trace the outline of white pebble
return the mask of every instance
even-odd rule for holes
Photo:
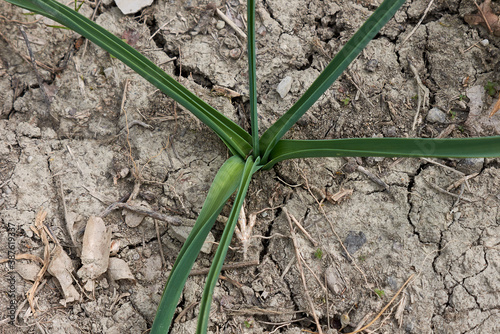
[[[151,5],[153,2],[153,0],[115,0],[115,3],[122,13],[126,15],[135,13],[146,7]]]
[[[489,40],[487,39],[485,39],[481,41],[480,44],[484,46],[490,45],[489,44]]]
[[[218,22],[217,20],[216,27],[219,31],[220,30],[224,28],[225,26],[225,22],[221,20],[219,20]]]
[[[290,76],[286,76],[279,84],[276,90],[283,99],[286,96],[291,89],[292,79]]]

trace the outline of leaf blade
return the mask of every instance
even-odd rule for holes
[[[423,157],[450,158],[473,158],[500,157],[500,135],[491,137],[435,139],[431,138],[365,138],[318,140],[280,140],[272,151],[268,162],[262,169],[269,169],[279,161],[297,158],[326,157]]]
[[[248,71],[249,81],[250,113],[253,154],[255,160],[260,152],[259,147],[259,140],[257,104],[256,77],[256,57],[255,34],[255,0],[248,0],[247,5],[247,23],[248,27],[247,36],[248,62],[249,72]]]
[[[259,166],[260,158],[258,156],[255,162],[251,156],[246,161],[238,191],[232,209],[215,255],[213,259],[203,292],[198,321],[197,330],[197,334],[205,334],[207,330],[209,315],[210,317],[210,309],[212,300],[213,290],[217,281],[233,235],[237,220],[253,174],[262,167]]]
[[[178,255],[166,284],[151,331],[151,333],[158,334],[167,333],[170,327],[173,316],[180,296],[190,271],[200,251],[203,244],[217,217],[227,200],[239,185],[244,166],[244,162],[237,156],[233,156],[226,161],[220,169],[213,182],[201,211],[193,228]]]
[[[287,112],[262,135],[260,142],[260,148],[263,163],[267,163],[267,159],[271,151],[278,141],[318,99],[342,73],[368,43],[390,19],[406,0],[385,0],[352,37],[301,97]]]
[[[171,77],[148,59],[126,43],[89,19],[67,7],[53,0],[30,0],[26,1],[12,0],[6,0],[11,3],[51,18],[87,38],[123,62],[159,89],[191,112],[214,131],[227,144],[232,146],[232,151],[236,151],[241,157],[245,157],[251,150],[252,138],[246,131],[202,100]]]

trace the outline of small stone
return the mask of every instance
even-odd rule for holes
[[[344,243],[349,254],[352,255],[357,251],[365,244],[367,240],[365,234],[361,231],[357,233],[353,232],[354,231],[349,231],[348,235],[345,240]]]
[[[373,166],[378,163],[384,161],[385,158],[383,157],[368,157],[366,158],[366,162],[369,166]]]
[[[276,90],[281,97],[282,98],[283,98],[287,95],[291,88],[292,80],[293,79],[289,76],[286,76],[279,84]]]
[[[224,28],[225,26],[225,22],[221,20],[219,20],[218,22],[217,20],[216,27],[219,31],[220,30]]]
[[[483,158],[469,158],[465,159],[461,159],[458,163],[456,167],[456,169],[468,175],[475,173],[479,173],[482,169],[483,168],[485,159]]]
[[[28,156],[27,161],[29,163],[31,163],[33,160],[34,159],[33,156]]]
[[[115,0],[115,3],[120,10],[124,15],[137,13],[137,12],[146,7],[151,5],[153,2],[153,0]]]
[[[142,253],[145,258],[149,258],[152,254],[152,250],[150,248],[147,248],[143,249]]]
[[[388,278],[387,276],[387,284],[392,288],[390,289],[397,290],[398,286],[398,284],[396,280],[393,276],[389,276]]]
[[[188,236],[192,229],[192,226],[186,226],[182,225],[180,226],[171,226],[170,229],[169,234],[174,238],[178,240],[183,243],[184,242],[185,242]],[[200,251],[206,254],[210,254],[212,250],[213,243],[215,242],[215,238],[210,231]]]
[[[107,67],[109,68],[105,68],[104,71],[103,71],[106,77],[109,78],[113,75],[113,71],[112,67]]]
[[[445,113],[438,108],[435,107],[435,108],[430,109],[427,115],[426,120],[432,123],[446,123],[447,117]]]
[[[78,304],[74,304],[73,307],[73,314],[76,314],[74,315],[78,314],[83,311],[80,305]]]
[[[235,49],[231,49],[229,52],[230,57],[234,59],[238,59],[240,57],[241,53],[241,49],[239,48],[233,48]]]
[[[337,295],[339,295],[343,290],[344,289],[344,285],[340,276],[339,275],[337,270],[333,267],[328,267],[325,273],[327,283],[327,287],[331,290],[330,291]]]
[[[395,126],[390,126],[388,127],[384,127],[382,130],[384,137],[396,137],[398,136],[397,129]]]
[[[266,27],[262,25],[263,26],[260,26],[257,30],[257,34],[258,34],[262,37],[266,36],[267,32],[267,31]]]
[[[11,188],[8,186],[4,186],[3,189],[3,193],[7,195],[10,195],[12,192]]]
[[[109,284],[108,280],[104,277],[105,278],[102,278],[100,282],[100,286],[105,289],[109,288]]]
[[[479,43],[483,46],[487,46],[489,45],[489,41],[488,39],[484,39]]]
[[[378,64],[379,63],[377,59],[373,59],[373,58],[366,63],[365,67],[366,71],[371,72],[375,72],[376,68],[377,68]]]

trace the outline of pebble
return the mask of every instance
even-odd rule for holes
[[[334,267],[329,267],[325,272],[326,279],[327,283],[327,286],[330,290],[332,292],[337,295],[338,295],[343,291],[344,287],[341,279],[337,274],[336,275],[337,271]]]
[[[216,27],[219,31],[220,30],[224,28],[225,26],[225,22],[221,20],[219,20],[218,22],[217,20]]]
[[[169,234],[174,238],[181,242],[185,242],[190,233],[192,229],[192,226],[182,225],[180,226],[172,226],[171,225]],[[200,251],[206,254],[210,254],[212,250],[213,242],[215,242],[215,238],[210,231]]]
[[[465,159],[461,159],[458,163],[456,167],[456,169],[468,175],[475,173],[479,173],[482,169],[484,165],[485,159],[483,158],[469,158]]]
[[[132,260],[136,261],[140,259],[140,255],[136,252],[134,252],[131,257],[132,259]]]
[[[257,30],[257,34],[258,34],[262,37],[266,36],[267,32],[267,31],[266,27],[262,25],[263,26],[260,26]]]
[[[142,252],[144,257],[149,258],[152,254],[152,250],[149,248],[144,248]]]
[[[234,59],[238,59],[240,57],[241,53],[241,49],[239,48],[233,48],[235,49],[231,49],[229,52],[230,57]]]
[[[398,284],[396,280],[393,276],[389,276],[388,278],[387,276],[387,283],[391,288],[393,290],[397,290],[398,286]]]
[[[8,186],[4,186],[3,189],[3,193],[7,195],[10,195],[12,192],[11,188]]]
[[[432,123],[446,123],[447,119],[447,115],[442,111],[438,108],[435,107],[435,108],[430,109],[426,117],[426,120]]]
[[[283,98],[287,95],[291,88],[292,80],[293,79],[289,76],[286,76],[279,84],[276,89],[276,90],[281,97],[282,98]]]
[[[104,69],[104,73],[107,78],[109,78],[113,75],[113,71],[112,67],[108,67]]]
[[[489,41],[488,39],[484,39],[479,43],[483,46],[487,46],[489,45]]]
[[[367,240],[365,234],[361,231],[357,233],[353,232],[354,231],[349,231],[348,235],[345,240],[344,243],[345,246],[350,255],[352,255],[357,251],[365,244]]]
[[[374,72],[376,69],[379,63],[377,59],[371,59],[366,63],[365,67],[366,71],[370,72]]]
[[[398,136],[397,129],[395,126],[390,126],[388,127],[384,127],[382,130],[384,137],[396,137]]]
[[[153,2],[153,0],[115,0],[115,3],[120,10],[124,15],[137,13],[137,12],[146,7],[151,5]]]

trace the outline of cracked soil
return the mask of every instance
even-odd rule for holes
[[[31,228],[40,209],[48,211],[45,223],[70,258],[76,272],[81,266],[79,250],[86,221],[117,201],[126,201],[132,192],[137,195],[131,204],[182,219],[182,227],[116,209],[104,218],[116,247],[115,256],[125,261],[135,279],[115,281],[105,274],[96,280],[93,292],[82,292],[77,275],[74,284],[82,299],[66,304],[59,280],[46,273],[36,294],[33,313],[25,299],[41,266],[32,260],[16,260],[14,272],[3,262],[0,272],[0,291],[11,291],[8,278],[15,277],[14,298],[0,293],[1,333],[144,333],[151,326],[165,282],[188,229],[193,225],[214,176],[229,152],[209,129],[122,64],[91,43],[80,43],[74,32],[49,26],[54,22],[28,14],[2,1],[0,14],[0,258],[7,258],[9,237],[15,237],[15,254],[32,254],[43,258],[44,244]],[[298,267],[286,212],[301,224],[310,237],[297,228],[295,234],[310,298],[325,333],[348,333],[372,320],[413,273],[414,279],[369,330],[381,333],[500,333],[500,159],[440,160],[371,158],[350,160],[330,158],[288,161],[256,176],[250,187],[244,212],[256,219],[246,254],[235,236],[225,263],[258,260],[259,264],[226,270],[215,289],[209,333],[297,333],[317,331]],[[500,39],[481,25],[470,26],[463,17],[478,12],[473,1],[434,1],[418,29],[405,41],[424,14],[430,1],[408,1],[337,81],[287,135],[292,138],[406,137],[456,137],[500,135],[500,114],[488,117],[500,89]],[[103,1],[94,20],[125,40],[221,112],[248,129],[247,70],[244,41],[219,19],[206,11],[206,1],[158,1],[135,15],[124,16],[111,1]],[[257,17],[257,65],[260,123],[264,130],[289,108],[372,12],[378,1],[258,0]],[[195,274],[188,279],[171,333],[193,333],[205,277]],[[195,265],[195,269],[208,268],[230,207],[226,205]],[[52,103],[48,111],[32,66],[18,25],[24,23],[45,91]],[[246,5],[236,0],[216,4],[237,24],[245,23]],[[290,91],[282,98],[275,89],[286,76],[292,79]],[[8,306],[14,299],[17,311],[15,325],[10,325]],[[85,2],[79,11],[90,18],[96,2]],[[236,98],[217,93],[216,86],[233,90]],[[412,66],[429,92],[420,91]],[[330,196],[344,189],[349,194],[336,201]],[[388,186],[377,184],[364,171],[369,171]],[[492,1],[492,13],[500,13],[500,2]],[[123,100],[125,82],[129,87]]]

